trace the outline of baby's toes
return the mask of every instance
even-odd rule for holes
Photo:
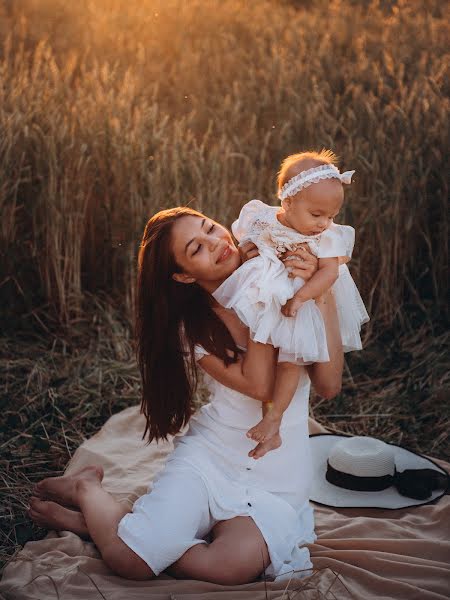
[[[247,436],[250,437],[252,439],[257,440],[259,435],[260,435],[260,429],[258,425],[254,427],[252,427],[249,431],[248,429]]]
[[[261,458],[263,456],[268,452],[269,448],[267,447],[267,443],[263,442],[260,442],[255,448],[252,452],[252,457],[255,459]]]

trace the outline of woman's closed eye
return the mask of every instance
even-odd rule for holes
[[[197,254],[201,249],[202,248],[202,244],[199,244],[197,248],[192,254],[191,256],[193,256]],[[215,226],[214,222],[209,228],[207,232],[208,234],[212,232],[214,230]]]

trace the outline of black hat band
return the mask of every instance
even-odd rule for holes
[[[381,491],[393,485],[395,486],[400,494],[404,496],[419,500],[423,500],[431,496],[433,490],[438,489],[442,489],[447,490],[450,486],[450,476],[432,469],[409,469],[399,472],[395,469],[395,475],[389,475],[372,477],[364,476],[358,476],[342,472],[332,467],[327,459],[327,466],[326,477],[327,481],[339,487],[357,491]]]

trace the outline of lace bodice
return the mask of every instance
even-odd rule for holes
[[[287,250],[292,251],[298,248],[300,244],[307,243],[314,255],[320,258],[340,256],[351,257],[354,244],[354,229],[349,226],[332,223],[330,227],[321,234],[312,236],[303,235],[295,230],[280,223],[276,215],[280,207],[265,204],[259,200],[254,199],[247,203],[242,209],[238,219],[232,225],[232,231],[237,240],[241,242],[249,240],[256,244],[260,251],[266,249],[271,249],[278,257]]]

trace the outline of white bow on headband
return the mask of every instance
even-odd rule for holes
[[[341,173],[337,167],[331,164],[325,164],[304,171],[293,177],[286,182],[280,190],[277,197],[281,200],[294,195],[304,188],[323,179],[333,178],[337,178],[343,183],[350,184],[352,176],[355,172],[354,170]]]

